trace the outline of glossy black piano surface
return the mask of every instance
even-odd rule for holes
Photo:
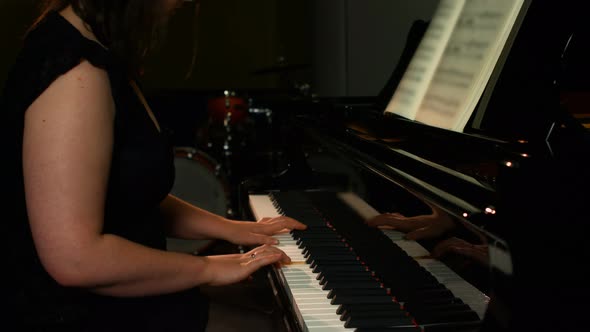
[[[583,314],[588,308],[589,280],[583,270],[589,251],[584,244],[587,240],[589,140],[587,130],[580,121],[587,113],[588,100],[578,103],[575,111],[565,97],[589,90],[587,83],[576,70],[587,66],[587,60],[575,63],[587,49],[587,28],[580,14],[583,6],[574,2],[532,1],[501,67],[495,84],[486,88],[490,101],[475,112],[484,112],[483,121],[475,124],[472,118],[464,133],[450,132],[384,114],[379,99],[297,99],[276,107],[278,132],[288,133],[284,140],[285,168],[276,174],[249,178],[241,184],[240,206],[245,216],[255,218],[248,204],[249,195],[269,193],[278,211],[308,223],[311,231],[292,234],[311,269],[319,273],[318,282],[346,286],[345,291],[329,295],[346,300],[338,308],[343,322],[360,321],[343,326],[363,330],[384,331],[420,330],[433,331],[583,330]],[[408,258],[391,238],[387,239],[382,231],[365,225],[366,218],[337,198],[342,192],[353,193],[374,208],[377,214],[395,213],[400,219],[437,214],[444,224],[435,235],[417,240],[429,253],[445,252],[436,258],[489,298],[489,304],[483,316],[472,315],[473,310],[417,264],[423,257]],[[285,314],[297,322],[288,324],[290,329],[307,329],[299,311],[288,313],[295,306],[292,295],[285,294]],[[273,284],[290,288],[281,270],[272,274]],[[349,280],[358,281],[366,291],[349,289]],[[384,296],[387,303],[385,309],[378,304]],[[473,255],[474,246],[481,255]]]

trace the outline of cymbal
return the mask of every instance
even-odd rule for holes
[[[264,67],[254,71],[250,73],[253,75],[258,75],[278,73],[307,69],[311,67],[311,64],[277,64],[279,65],[275,65],[268,67]]]

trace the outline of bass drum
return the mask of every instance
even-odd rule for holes
[[[171,194],[198,207],[213,213],[226,217],[228,216],[229,200],[229,185],[220,165],[217,161],[205,153],[192,147],[177,147],[175,150],[175,157],[174,162],[176,175]],[[186,252],[197,253],[203,250],[210,245],[213,241],[205,240],[185,240],[168,238],[168,250]]]

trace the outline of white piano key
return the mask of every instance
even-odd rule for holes
[[[254,214],[255,219],[259,220],[265,217],[276,217],[281,215],[275,207],[270,199],[268,195],[249,195],[249,200],[250,206],[255,208],[251,209]]]

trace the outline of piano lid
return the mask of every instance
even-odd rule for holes
[[[386,116],[383,112],[388,89],[395,88],[426,27],[424,22],[416,22],[409,34],[407,45],[399,64],[381,95],[370,104],[364,99],[356,103],[346,99],[322,99],[314,101],[313,107],[290,106],[297,109],[296,117],[303,121],[305,130],[325,145],[330,145],[359,163],[423,195],[429,200],[438,202],[455,216],[468,218],[470,222],[489,230],[493,229],[490,217],[496,214],[504,191],[511,190],[513,178],[505,173],[521,172],[554,159],[559,155],[582,154],[586,152],[587,133],[579,121],[568,113],[562,102],[561,95],[565,91],[572,91],[572,59],[579,58],[580,47],[576,51],[571,46],[579,43],[588,30],[582,24],[580,5],[576,2],[526,1],[509,43],[482,98],[465,131],[460,133],[432,127],[396,116]],[[295,133],[293,143],[301,136]]]

